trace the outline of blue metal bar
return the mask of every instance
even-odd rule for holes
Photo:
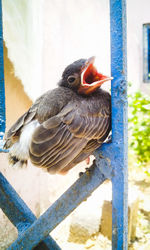
[[[127,161],[127,154],[128,148],[127,139],[128,135],[127,130],[127,68],[126,30],[126,0],[110,0],[110,15],[111,21],[110,25],[111,29],[111,69],[114,79],[112,82],[111,90],[112,102],[112,131],[113,153],[113,157],[112,166],[114,174],[112,178],[112,192],[113,196],[112,203],[112,248],[116,250],[124,249],[128,249],[127,230],[128,232],[128,216],[127,193],[128,186],[127,169],[128,168]]]
[[[148,45],[147,43],[148,50],[147,55],[148,53],[148,75],[147,76],[149,80],[150,78],[150,27],[147,27],[147,35]]]
[[[97,164],[106,178],[111,179],[112,183],[112,250],[128,249],[128,206],[127,202],[128,184],[128,179],[127,168],[128,170],[127,157],[128,146],[127,139],[128,135],[127,130],[127,62],[126,39],[126,0],[110,0],[110,16],[111,38],[111,68],[113,79],[111,88],[112,110],[112,143],[108,144],[103,144],[101,148],[96,151],[95,153],[97,160]],[[101,161],[98,161],[99,156],[101,157]],[[102,161],[106,162],[101,166]]]
[[[1,0],[0,1],[0,153],[2,150],[2,140],[4,135],[5,129],[5,119],[6,121],[5,116],[5,96],[4,79],[4,73],[3,56],[3,40],[2,23],[2,11]]]
[[[143,80],[145,83],[149,83],[150,81],[150,24],[148,23],[144,24],[143,25]]]
[[[8,182],[4,176],[0,173],[0,206],[3,211],[12,223],[14,224],[18,231],[19,235],[22,233],[37,219],[30,209],[27,206],[24,202],[19,196],[13,188]],[[37,247],[36,249],[47,249],[60,250],[60,249],[56,242],[49,236],[47,238],[42,241]]]
[[[104,176],[100,171],[98,168],[93,165],[90,169],[90,172],[89,170],[84,173],[68,190],[38,219],[23,233],[19,236],[17,240],[9,247],[9,250],[16,249],[14,250],[25,249],[32,249],[40,241],[60,223],[67,216],[83,201],[91,194],[91,192],[95,190],[99,185],[103,183],[106,178]]]

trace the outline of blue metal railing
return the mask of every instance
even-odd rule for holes
[[[0,173],[0,206],[3,211],[9,219],[14,225],[17,229],[18,231],[18,235],[19,235],[23,232],[29,227],[30,227],[33,222],[37,219],[30,209],[27,206],[24,202],[19,196],[13,188],[8,182],[4,176]],[[48,236],[35,248],[38,249],[47,249],[60,250],[60,248],[54,240],[49,236]],[[16,247],[16,249],[21,249],[18,247]]]
[[[2,22],[0,25],[0,152],[1,150],[1,145],[2,139],[4,135],[5,131],[5,119],[6,121],[5,116],[5,96],[4,92],[5,94],[4,77],[4,72],[3,55],[3,43],[2,26]],[[2,17],[2,13],[1,2],[0,3],[0,17]],[[2,21],[2,19],[0,19],[1,23]]]
[[[47,237],[50,232],[86,198],[102,183],[107,179],[112,180],[112,193],[113,197],[112,202],[112,246],[113,250],[126,249],[128,248],[127,232],[128,225],[127,212],[128,214],[127,197],[127,90],[127,83],[126,60],[127,56],[126,51],[126,0],[110,0],[110,12],[111,34],[111,65],[112,75],[114,78],[111,89],[112,99],[112,142],[103,144],[103,146],[95,152],[96,160],[90,169],[93,171],[87,171],[41,216],[37,219],[7,181],[1,173],[0,178],[0,206],[12,222],[18,229],[19,235],[17,239],[8,249],[31,249],[35,247],[40,248],[39,242],[49,249],[61,249],[51,237]],[[0,121],[3,120],[0,124],[0,131],[4,132],[5,128],[4,86],[3,75],[3,52],[1,46],[0,51],[0,60],[1,64],[0,73],[0,84],[2,90],[0,93],[3,98],[3,102],[0,102]],[[2,23],[0,23],[0,44],[2,47]]]
[[[145,23],[147,24],[143,24],[143,80],[145,83],[149,83],[150,81],[150,23]]]

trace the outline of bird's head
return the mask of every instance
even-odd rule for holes
[[[87,95],[92,93],[96,91],[96,89],[100,87],[103,83],[114,78],[110,77],[109,77],[99,73],[94,65],[95,57],[91,57],[88,59],[81,59],[76,61],[68,66],[67,66],[62,75],[62,78],[59,84],[61,86],[67,87],[73,89],[78,93]]]

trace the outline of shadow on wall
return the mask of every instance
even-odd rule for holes
[[[8,56],[8,52],[6,47],[4,43],[4,68],[5,82],[5,86],[6,106],[6,127],[7,129],[15,122],[17,118],[23,114],[32,104],[32,102],[29,98],[24,91],[23,84],[22,86],[21,80],[20,80],[16,77],[15,77],[13,65],[9,59]]]
[[[20,80],[15,77],[14,72],[13,65],[9,59],[7,49],[4,43],[4,63],[5,85],[6,107],[6,130],[13,124],[16,119],[30,107],[32,103],[31,101],[25,93],[22,85]],[[11,242],[17,237],[17,231],[15,228],[3,213],[0,209],[0,222],[1,220],[0,227],[0,249],[6,249]],[[6,154],[0,154],[0,164],[2,173],[6,176],[13,186],[14,183],[17,182],[18,176],[17,178],[17,173],[13,173],[8,165],[7,156]],[[21,190],[21,185],[20,188]]]

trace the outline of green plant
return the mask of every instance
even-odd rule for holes
[[[150,97],[145,95],[138,91],[133,94],[129,94],[129,145],[131,149],[133,149],[137,156],[138,163],[144,165],[149,162],[150,162]]]

